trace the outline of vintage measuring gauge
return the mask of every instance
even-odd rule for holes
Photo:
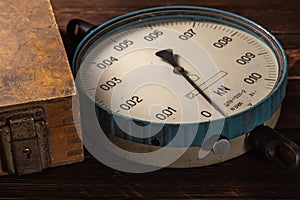
[[[287,79],[287,62],[283,49],[275,38],[262,27],[247,19],[231,13],[214,9],[198,7],[175,7],[171,6],[147,9],[127,14],[111,20],[98,27],[92,27],[79,20],[74,20],[69,23],[68,32],[79,38],[85,35],[74,54],[73,71],[82,99],[96,105],[97,116],[102,129],[119,146],[129,151],[151,152],[163,148],[170,148],[169,154],[181,148],[186,148],[185,153],[170,166],[184,167],[208,165],[230,159],[244,153],[250,146],[264,150],[268,156],[285,168],[295,167],[299,160],[299,150],[296,144],[274,133],[272,129],[264,125],[275,126],[279,116],[281,103],[284,99]],[[83,107],[80,112],[86,112]]]

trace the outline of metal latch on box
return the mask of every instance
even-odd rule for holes
[[[47,133],[47,129],[45,121],[45,115],[44,111],[42,107],[34,107],[30,108],[0,113],[0,153],[2,168],[6,171],[11,174],[15,174],[15,173],[19,175],[32,173],[39,172],[46,168],[50,167],[50,160],[48,144]]]

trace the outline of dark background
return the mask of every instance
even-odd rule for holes
[[[163,169],[155,172],[143,174],[131,174],[118,172],[103,165],[87,153],[85,162],[45,170],[41,173],[22,176],[10,176],[0,177],[0,199],[17,199],[21,198],[38,199],[138,199],[232,199],[236,198],[241,199],[300,199],[300,168],[289,172],[281,170],[262,156],[250,151],[242,156],[226,162],[208,167],[185,169]],[[52,0],[53,9],[64,40],[68,39],[64,35],[67,22],[74,18],[80,18],[95,24],[100,24],[116,16],[139,9],[157,6],[174,5],[193,5],[211,7],[233,12],[248,18],[262,25],[277,37],[282,44],[288,56],[289,62],[289,79],[286,99],[283,104],[281,117],[276,129],[300,145],[300,28],[299,24],[300,14],[300,0],[253,0],[243,1],[229,0],[225,1],[215,0],[153,0],[149,1],[133,0]]]

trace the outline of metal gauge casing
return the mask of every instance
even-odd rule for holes
[[[215,130],[214,134],[222,136],[230,140],[245,134],[267,121],[280,107],[285,95],[287,76],[287,62],[283,49],[277,40],[267,31],[259,25],[243,17],[224,11],[209,8],[186,6],[168,6],[137,11],[113,19],[101,25],[90,32],[79,45],[75,53],[73,64],[73,72],[76,77],[77,87],[85,100],[95,104],[100,124],[105,132],[127,140],[143,144],[165,146],[170,144],[175,147],[202,146],[212,123],[220,123],[221,128]],[[181,76],[175,73],[170,65],[155,55],[159,50],[172,49],[179,65],[183,66],[191,80],[221,109],[216,109],[210,104]],[[177,131],[181,125],[186,130],[180,140],[173,141]],[[158,131],[153,133],[156,126]],[[154,126],[147,129],[150,124]]]

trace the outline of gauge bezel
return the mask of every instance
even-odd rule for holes
[[[251,20],[235,14],[221,10],[209,8],[189,6],[167,6],[136,11],[115,18],[97,27],[86,36],[78,46],[76,50],[72,65],[72,70],[75,76],[85,55],[88,53],[90,48],[98,42],[110,35],[137,25],[149,22],[174,19],[175,18],[186,19],[198,21],[208,21],[228,25],[246,32],[258,38],[269,46],[274,52],[276,56],[280,70],[278,71],[280,72],[276,86],[271,93],[260,102],[245,110],[229,116],[225,118],[225,127],[222,134],[231,139],[246,133],[252,130],[257,126],[263,123],[272,116],[275,111],[278,110],[285,95],[285,90],[287,82],[287,60],[283,48],[275,37],[265,29]],[[111,115],[119,115],[118,113],[115,113],[94,102],[102,109],[109,113]],[[138,122],[143,123],[150,123],[145,121],[137,119],[133,119]],[[165,124],[165,126],[171,126],[173,127],[181,124]],[[125,116],[121,115],[126,120],[134,120]],[[198,122],[199,125],[209,123],[207,122]],[[241,121],[245,122],[238,125],[236,123]],[[234,131],[231,130],[234,126]],[[78,88],[80,91],[80,84]]]

